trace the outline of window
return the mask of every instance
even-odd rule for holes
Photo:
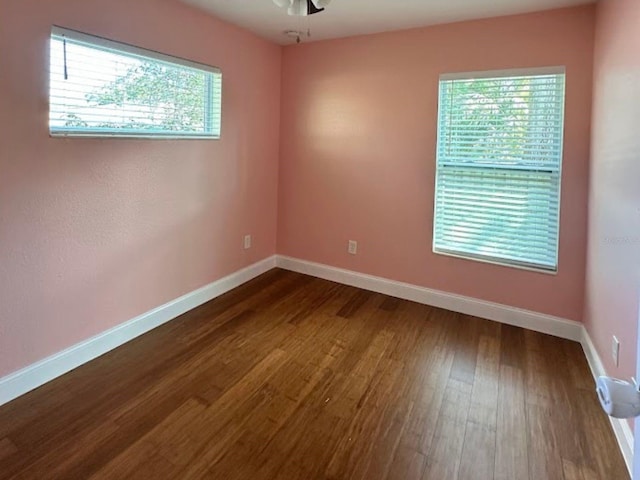
[[[50,46],[50,133],[54,136],[97,136],[177,138],[219,138],[221,121],[221,72],[215,68],[69,30],[53,27]]]
[[[565,79],[564,69],[556,68],[523,72],[443,75],[440,80],[439,115],[433,252],[553,272],[557,270],[561,165],[563,138]]]

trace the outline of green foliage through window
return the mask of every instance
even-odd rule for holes
[[[92,43],[92,38],[69,31],[54,31],[51,41],[50,94],[50,127],[52,134],[71,135],[157,136],[219,137],[221,117],[221,76],[217,69],[200,67],[178,59],[174,62],[161,55],[126,46],[98,39]]]
[[[434,226],[434,251],[500,263],[556,271],[557,255],[559,229],[560,174],[561,170],[564,104],[564,73],[551,72],[538,74],[480,78],[466,77],[443,78],[440,83],[437,164],[436,210]]]

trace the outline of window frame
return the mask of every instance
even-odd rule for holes
[[[178,132],[174,134],[167,132],[155,132],[135,131],[131,129],[97,129],[93,130],[55,127],[51,125],[51,62],[49,58],[48,91],[47,97],[49,108],[48,126],[50,138],[93,138],[102,139],[107,138],[169,140],[220,140],[222,136],[222,116],[223,106],[222,83],[223,79],[221,68],[166,54],[156,51],[58,26],[53,24],[49,38],[49,42],[53,41],[56,36],[79,42],[118,54],[125,54],[126,56],[163,63],[173,67],[180,66],[216,75],[220,84],[218,116],[220,120],[220,125],[218,131],[210,134],[200,132],[191,134],[186,132]],[[204,100],[211,109],[215,108],[213,95]]]
[[[499,266],[546,274],[554,276],[558,274],[559,266],[562,205],[562,176],[564,160],[564,144],[566,124],[566,66],[561,66],[493,70],[449,73],[441,74],[438,81],[438,109],[436,130],[436,143],[433,220],[432,237],[432,250],[434,254]],[[489,256],[480,255],[459,251],[436,248],[436,224],[438,212],[438,189],[440,161],[440,125],[443,107],[440,101],[440,94],[443,81],[496,79],[508,77],[537,76],[542,75],[564,75],[564,82],[562,98],[563,103],[562,108],[560,136],[560,159],[557,172],[558,187],[557,194],[558,209],[557,218],[557,236],[555,242],[555,268],[547,268],[541,265]],[[544,172],[546,170],[519,167],[521,168],[503,168],[504,171]]]

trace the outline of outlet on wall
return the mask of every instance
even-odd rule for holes
[[[350,240],[348,243],[348,253],[352,255],[356,255],[357,253],[358,244],[357,241]]]
[[[620,343],[616,336],[612,336],[612,357],[614,362],[616,366],[619,366],[619,359]]]
[[[247,250],[251,248],[252,244],[252,239],[251,235],[245,235],[244,238],[244,249]]]

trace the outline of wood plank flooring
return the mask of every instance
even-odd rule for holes
[[[0,408],[0,479],[262,479],[513,480],[620,480],[629,478],[608,422],[598,405],[590,373],[580,346],[572,342],[275,269],[249,283]]]

